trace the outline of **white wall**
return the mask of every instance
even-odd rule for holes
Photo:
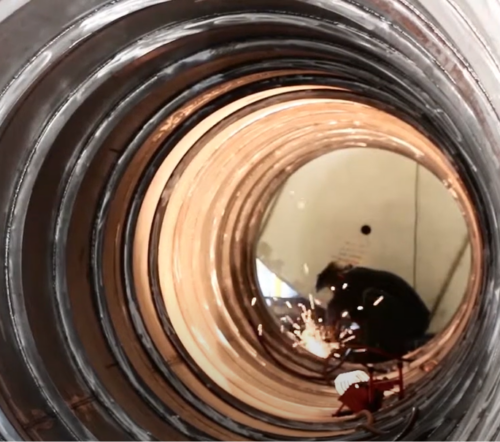
[[[1,0],[0,3],[0,23],[4,20],[9,16],[26,4],[27,2],[31,0]]]
[[[313,293],[316,276],[332,259],[394,272],[413,284],[431,310],[443,289],[448,287],[431,328],[438,329],[449,320],[463,294],[470,266],[470,250],[466,249],[461,260],[457,258],[467,238],[466,226],[455,202],[439,180],[426,170],[407,158],[386,151],[371,149],[350,149],[324,156],[306,165],[289,179],[276,199],[265,224],[257,251],[258,257],[268,268],[301,294]],[[359,231],[364,224],[372,227],[372,233],[366,237]],[[452,267],[459,268],[455,276],[449,274]]]

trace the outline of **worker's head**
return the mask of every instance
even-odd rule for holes
[[[341,265],[335,262],[331,262],[318,274],[316,282],[316,291],[318,292],[323,289],[335,286],[341,281],[347,271],[351,270],[353,266],[347,265]]]

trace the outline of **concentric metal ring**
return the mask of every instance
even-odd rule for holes
[[[446,339],[456,339],[471,310],[478,288],[481,265],[481,246],[478,228],[471,205],[456,174],[450,175],[450,165],[428,141],[409,127],[386,114],[364,105],[325,98],[304,98],[294,100],[283,98],[281,103],[263,107],[244,117],[235,116],[206,140],[200,140],[202,127],[190,133],[175,148],[159,170],[146,197],[137,228],[135,261],[137,265],[136,281],[141,281],[140,293],[149,289],[146,254],[149,247],[151,218],[160,197],[166,210],[159,241],[158,274],[163,295],[172,324],[188,352],[220,386],[235,395],[244,395],[246,404],[259,399],[262,410],[297,421],[315,419],[331,420],[331,408],[338,405],[332,398],[331,389],[313,389],[297,385],[297,378],[288,378],[264,362],[247,342],[235,343],[241,336],[239,329],[244,320],[242,314],[236,323],[220,308],[224,303],[235,304],[234,293],[246,292],[244,286],[234,287],[231,276],[241,267],[242,254],[237,249],[250,250],[245,262],[252,262],[252,240],[241,232],[255,230],[273,192],[290,173],[305,162],[329,150],[345,147],[373,146],[425,158],[427,163],[454,188],[459,189],[461,200],[465,202],[475,245],[473,259],[476,275],[471,282],[469,301],[439,346],[413,364],[417,368],[444,348]],[[177,165],[198,140],[204,148],[195,148],[188,165],[177,171]],[[275,402],[281,394],[299,407],[295,415],[282,403]],[[221,115],[213,114],[208,120],[217,121],[227,116],[225,107]],[[247,304],[257,294],[254,286],[253,292],[247,289]],[[313,403],[322,404],[323,411],[304,407]],[[260,98],[255,96],[241,101],[240,106]],[[239,229],[230,228],[239,217]],[[260,392],[257,383],[260,379],[262,387],[268,393]],[[234,206],[245,207],[241,216]],[[223,371],[224,363],[233,375]],[[274,94],[287,92],[275,88]],[[274,401],[267,405],[265,399]],[[305,85],[302,89],[314,89]]]
[[[206,277],[218,277],[220,305],[247,298],[233,290],[233,282],[249,287],[251,251],[243,242],[254,235],[258,217],[272,192],[288,173],[321,151],[296,154],[281,147],[283,155],[249,148],[255,125],[233,135],[249,135],[237,144],[248,161],[238,166],[237,158],[214,155],[204,159],[250,173],[243,183],[222,173],[197,176],[192,196],[200,206],[187,205],[180,192],[190,187],[189,175],[197,169],[206,172],[198,154],[183,164],[183,173],[166,191],[159,185],[156,199],[149,198],[162,165],[174,160],[176,150],[199,123],[239,100],[273,91],[278,99],[259,100],[276,107],[270,118],[304,106],[317,116],[319,133],[326,142],[325,119],[332,119],[332,103],[371,109],[406,121],[441,150],[443,161],[457,169],[458,190],[472,199],[477,217],[468,216],[475,237],[484,239],[484,273],[474,281],[485,293],[461,312],[471,321],[457,321],[455,331],[442,335],[442,342],[456,342],[436,369],[425,377],[415,368],[408,374],[417,387],[407,402],[385,409],[379,417],[381,427],[394,431],[410,405],[419,405],[423,414],[410,437],[465,438],[496,435],[492,419],[469,408],[482,401],[496,410],[496,341],[498,309],[496,263],[498,246],[497,217],[500,207],[495,136],[499,133],[498,119],[477,80],[424,12],[397,0],[363,1],[254,0],[246,5],[216,1],[54,0],[54,12],[33,1],[0,28],[2,42],[8,34],[11,44],[2,49],[4,63],[0,75],[0,219],[5,233],[0,312],[0,335],[3,357],[0,363],[0,433],[11,439],[69,440],[74,439],[204,440],[362,438],[368,435],[350,434],[355,422],[329,422],[326,412],[335,406],[335,397],[327,387],[296,381],[273,366],[258,349],[249,324],[237,330],[233,322],[247,311],[237,303],[225,312],[210,304],[208,314],[198,318],[188,300],[205,301]],[[181,317],[198,324],[213,344],[218,323],[229,345],[217,344],[224,367],[202,352]],[[216,139],[234,123],[226,119],[199,140],[200,155],[207,155],[210,136]],[[239,120],[267,112],[257,103],[237,113]],[[195,250],[213,252],[215,259],[201,262],[190,258]],[[170,256],[175,244],[184,277],[180,281]],[[151,204],[147,236],[140,223],[149,200]],[[189,242],[199,227],[207,234],[199,246]],[[212,207],[199,191],[225,197]],[[308,358],[301,370],[312,372],[319,362]],[[176,299],[171,294],[189,288],[191,297]],[[290,355],[290,365],[302,363],[300,355]],[[224,235],[226,228],[236,233],[230,243]],[[236,375],[254,387],[236,385]],[[214,181],[228,187],[204,189]],[[215,226],[202,217],[212,213]],[[39,26],[40,14],[45,14],[45,26]],[[186,277],[186,268],[200,272]],[[257,309],[250,316],[254,322],[259,318]],[[142,243],[142,255],[132,253]],[[173,214],[176,206],[186,219]],[[300,419],[300,406],[309,405]],[[280,340],[272,346],[279,354]],[[238,373],[231,362],[241,363]]]

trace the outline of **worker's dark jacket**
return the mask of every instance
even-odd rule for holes
[[[343,273],[332,274],[329,278],[327,273],[322,275],[322,281],[318,280],[317,289],[329,287],[332,292],[332,298],[327,307],[326,318],[326,325],[335,326],[336,338],[346,339],[347,343],[382,349],[386,352],[399,356],[411,349],[412,342],[421,338],[425,333],[429,325],[429,310],[414,289],[400,277],[389,272],[357,267]]]

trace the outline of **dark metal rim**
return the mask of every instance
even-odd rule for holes
[[[8,228],[5,240],[5,270],[3,277],[9,281],[6,290],[10,304],[2,306],[2,320],[7,330],[4,336],[7,359],[12,355],[12,360],[4,361],[1,370],[7,390],[14,387],[6,372],[16,370],[26,374],[26,385],[33,388],[32,395],[40,405],[42,422],[52,422],[52,428],[45,428],[28,419],[22,430],[46,438],[93,438],[97,431],[104,431],[105,426],[95,426],[89,431],[88,423],[84,424],[81,417],[83,404],[87,399],[95,416],[107,416],[121,428],[134,437],[144,440],[152,437],[149,430],[145,431],[125,412],[119,407],[100,380],[102,373],[98,376],[84,355],[81,340],[70,321],[74,315],[74,299],[67,298],[65,280],[60,278],[65,270],[64,248],[66,241],[62,230],[68,227],[69,213],[59,212],[61,216],[57,220],[53,218],[42,222],[53,232],[53,223],[57,222],[54,246],[56,260],[50,263],[50,259],[44,258],[44,265],[53,269],[54,279],[47,289],[42,281],[45,300],[51,299],[48,295],[53,289],[58,295],[55,305],[58,312],[53,325],[47,327],[60,334],[54,342],[62,345],[59,350],[53,350],[57,355],[66,354],[66,362],[60,366],[48,363],[47,357],[50,351],[41,347],[44,338],[36,334],[40,327],[35,321],[33,307],[25,304],[33,299],[33,288],[27,280],[30,276],[20,266],[32,261],[30,256],[35,250],[28,242],[29,232],[25,227],[35,228],[32,221],[27,220],[28,213],[32,216],[37,200],[32,198],[32,190],[42,175],[38,171],[48,163],[46,155],[57,141],[64,127],[71,119],[73,111],[77,111],[84,100],[86,94],[76,94],[73,90],[59,113],[48,121],[33,123],[33,136],[41,136],[32,145],[36,147],[28,158],[21,159],[14,155],[5,162],[5,169],[17,162],[18,166],[8,170],[2,180],[9,179],[24,161],[24,171],[19,177],[19,185],[14,193],[10,193],[11,185],[2,181],[2,199],[9,199],[15,194],[8,221]],[[0,98],[2,104],[1,109],[3,126],[3,144],[14,139],[13,130],[16,119],[27,114],[23,107],[23,97],[29,101],[28,88],[31,96],[35,95],[34,91],[41,84],[47,85],[39,74],[48,67],[47,61],[41,53],[4,92]],[[83,37],[83,33],[95,30],[111,21],[133,12],[132,3],[123,1],[99,11],[83,20],[85,24],[81,23],[68,30],[62,39],[54,40],[51,49],[54,61],[58,61],[73,43]],[[69,370],[78,367],[73,376],[73,382],[84,394],[83,398],[72,403],[62,391],[60,382],[53,376],[63,365]],[[476,140],[482,134],[488,134],[485,126],[496,124],[492,114],[490,121],[475,122],[469,114],[462,117],[468,124],[459,129],[465,130],[463,140]],[[481,106],[480,102],[472,102],[480,93],[473,80],[465,74],[457,86],[474,88],[478,95],[471,94],[468,99],[471,106]],[[483,337],[491,342],[487,327],[483,324],[481,330],[477,323],[466,338]],[[80,179],[79,174],[83,174],[88,166],[84,158],[80,156],[79,169],[65,171],[67,177],[72,176]],[[357,20],[366,25],[369,14],[355,9],[342,9],[343,15],[356,14]],[[62,181],[55,189],[57,198],[63,195],[68,198],[75,196],[71,194],[76,189],[71,189]],[[456,95],[451,84],[441,83],[447,100],[458,100],[460,96]],[[74,165],[80,155],[79,150],[88,151],[83,137],[81,141],[68,163]],[[474,356],[489,355],[496,356],[488,350],[469,347],[468,354]],[[172,415],[172,421],[182,433],[189,431],[184,422]],[[476,193],[480,192],[484,197],[486,177],[475,177],[484,181],[477,181]],[[485,320],[492,321],[495,310],[492,306],[490,311],[482,310],[481,314]],[[497,246],[498,240],[494,231],[485,233],[493,246]],[[17,408],[22,411],[38,407],[34,404],[28,407],[27,403],[19,402]],[[89,83],[81,91],[89,94],[98,85]],[[483,215],[494,225],[495,214],[490,210]],[[467,141],[462,141],[460,147],[467,157],[471,157],[473,151],[465,152]],[[123,61],[116,57],[113,68],[117,73]],[[490,277],[486,285],[493,294],[493,281]],[[485,201],[485,206],[495,202],[496,195],[490,195],[490,201]],[[492,167],[481,164],[487,171],[493,177]],[[87,42],[81,41],[81,46],[73,46],[74,51],[81,49]],[[414,52],[416,64],[424,60]],[[106,431],[118,431],[117,427],[110,425]],[[138,55],[129,51],[129,59],[133,60]],[[480,372],[475,382],[488,375]],[[457,362],[467,353],[457,353]],[[204,433],[191,433],[197,437],[204,437]],[[402,7],[391,14],[407,11]],[[45,386],[42,393],[37,393],[40,385]],[[22,350],[11,348],[15,342]],[[491,250],[491,264],[496,259]],[[42,127],[46,127],[44,132],[35,132]],[[455,130],[457,135],[456,128],[448,125],[447,129]],[[148,52],[143,45],[141,54]],[[340,4],[335,7],[344,8],[346,4]],[[107,121],[103,113],[100,121]],[[444,435],[449,430],[443,428]],[[451,101],[446,103],[450,109]],[[141,7],[149,6],[144,2]],[[295,20],[304,20],[298,16]],[[448,56],[444,50],[442,56]],[[480,123],[485,132],[481,132]],[[469,367],[476,361],[470,361]],[[70,390],[75,387],[68,384]],[[466,383],[461,392],[465,392]],[[459,156],[455,151],[451,154]],[[464,363],[460,369],[466,368]],[[405,63],[401,58],[398,62]],[[13,400],[19,401],[19,396]]]

